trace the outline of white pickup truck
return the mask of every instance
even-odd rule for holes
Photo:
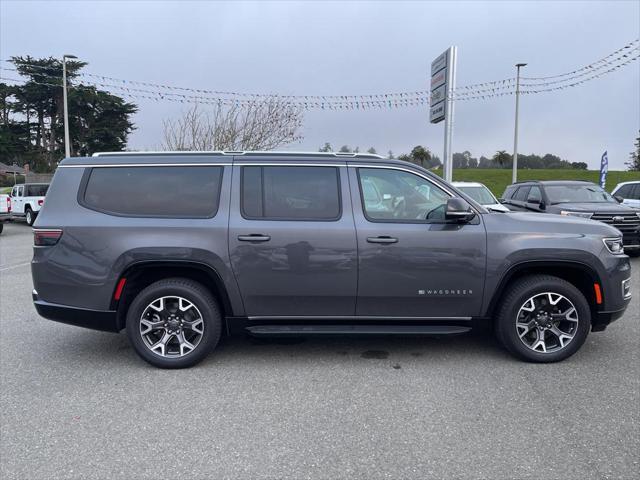
[[[11,200],[9,195],[5,194],[0,194],[0,234],[3,229],[4,222],[10,218],[11,204]]]
[[[28,183],[24,184],[18,184],[14,186],[11,192],[11,219],[24,218],[29,226],[33,225],[36,217],[41,208],[44,203],[49,184],[39,183]]]

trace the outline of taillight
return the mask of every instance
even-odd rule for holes
[[[56,244],[59,240],[62,235],[62,230],[58,229],[33,229],[34,237],[34,246],[52,246]]]
[[[38,205],[38,206],[42,206],[44,202],[44,199],[41,199],[37,201]]]
[[[11,201],[10,197],[8,197],[6,198],[7,202],[7,212],[11,213]]]

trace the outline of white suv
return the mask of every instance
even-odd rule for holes
[[[460,181],[458,182],[452,182],[452,185],[463,192],[482,205],[492,211],[509,212],[510,210],[505,206],[500,203],[486,185],[478,182],[468,182]]]
[[[623,203],[632,207],[636,208],[640,208],[640,181],[630,181],[628,182],[624,182],[617,185],[612,192],[612,195],[623,198]]]

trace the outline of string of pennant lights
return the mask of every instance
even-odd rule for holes
[[[361,95],[278,95],[209,90],[175,86],[131,80],[80,72],[72,79],[69,88],[99,88],[108,92],[117,91],[118,95],[133,99],[204,104],[221,106],[254,107],[266,101],[279,101],[282,105],[308,110],[358,110],[411,107],[429,105],[430,94],[428,90]],[[593,63],[566,73],[543,77],[521,77],[521,94],[536,94],[561,90],[578,86],[613,72],[640,58],[640,40],[635,40]],[[448,93],[456,100],[481,100],[515,94],[515,78],[498,80],[459,87]],[[16,68],[0,67],[4,71],[18,72],[28,70],[43,71],[37,74],[38,80],[28,82],[61,88],[61,77],[51,74],[51,67],[27,63],[17,63]],[[24,80],[1,76],[0,79],[20,84],[28,83]]]

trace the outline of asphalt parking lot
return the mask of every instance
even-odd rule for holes
[[[640,477],[640,295],[636,294],[625,316],[603,333],[591,334],[581,351],[563,363],[547,365],[524,364],[509,357],[488,335],[478,334],[447,338],[318,338],[260,341],[244,338],[226,339],[206,361],[190,370],[166,371],[151,368],[134,354],[124,334],[101,333],[41,320],[31,302],[31,229],[24,224],[7,224],[0,238],[0,479],[279,478],[476,478],[631,479]],[[634,285],[640,285],[640,261],[634,260]]]

